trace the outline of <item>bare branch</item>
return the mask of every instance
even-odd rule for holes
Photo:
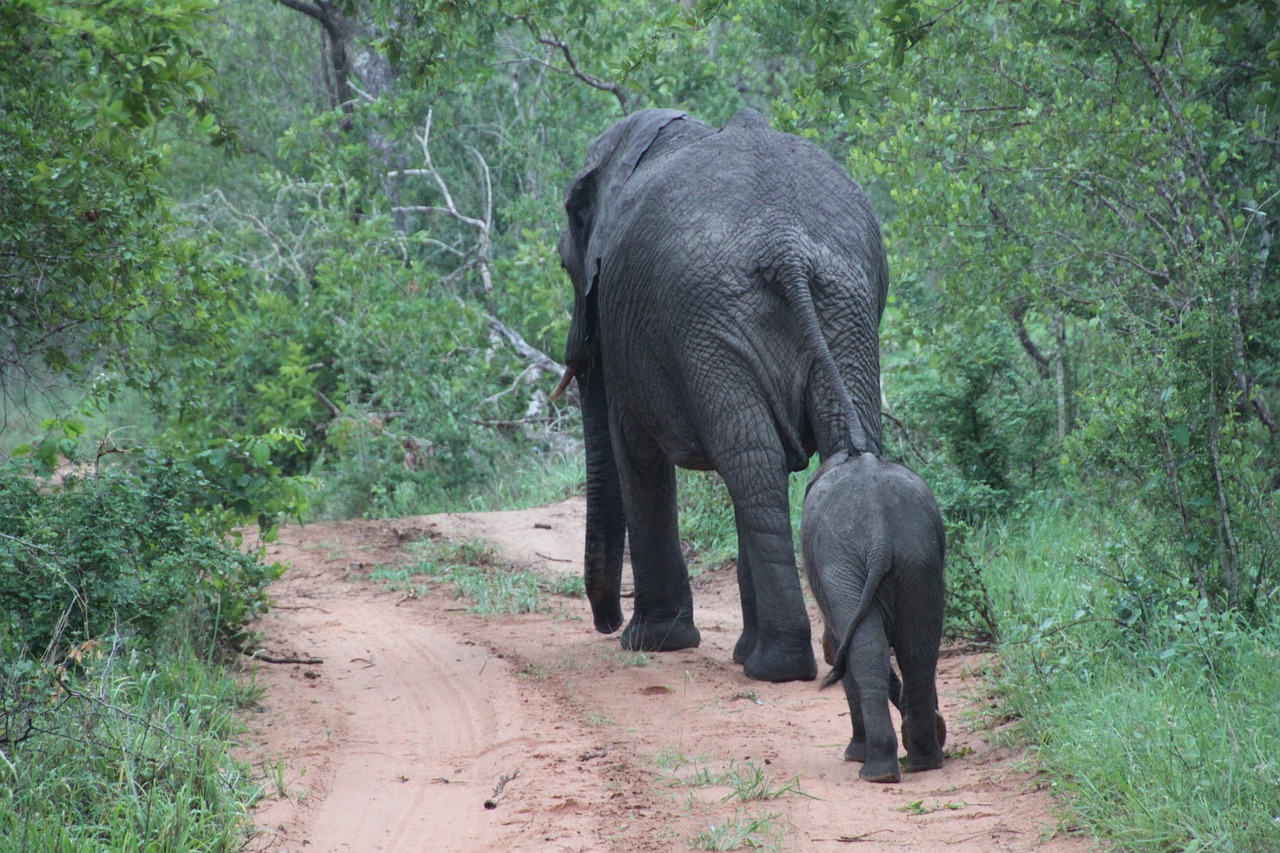
[[[519,355],[532,365],[559,378],[565,371],[565,366],[530,344],[514,329],[510,327],[492,315],[486,315],[486,321],[492,331],[508,342]]]
[[[480,217],[466,215],[460,211],[447,183],[434,164],[430,148],[433,113],[429,111],[421,134],[414,134],[421,147],[423,167],[386,172],[387,177],[409,177],[430,178],[443,198],[443,205],[401,206],[392,209],[397,212],[447,216],[469,227],[475,234],[476,246],[467,253],[436,241],[432,243],[459,256],[463,261],[455,270],[440,281],[448,283],[473,269],[478,269],[485,301],[485,320],[493,337],[506,342],[534,370],[547,372],[559,378],[565,373],[565,367],[542,351],[527,342],[520,333],[497,318],[496,301],[493,294],[492,255],[493,190],[491,173],[486,160],[479,150],[471,146],[467,148],[477,161],[483,182],[484,194],[484,210]],[[539,410],[545,403],[545,396],[540,402],[536,399],[530,406]]]
[[[525,15],[518,15],[511,18],[524,24],[533,38],[539,43],[560,52],[568,66],[567,70],[547,61],[536,59],[532,60],[548,69],[577,79],[596,89],[609,93],[616,98],[624,115],[629,113],[626,91],[617,83],[605,80],[586,72],[579,68],[569,45],[561,38],[542,35],[535,22]]]

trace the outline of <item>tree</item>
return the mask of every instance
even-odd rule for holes
[[[1181,15],[1181,3],[1153,2],[1047,2],[1019,5],[1016,15],[1001,3],[938,7],[925,16],[923,4],[893,2],[889,49],[843,77],[817,77],[803,92],[792,121],[832,124],[857,142],[850,151],[851,172],[884,181],[890,211],[888,232],[904,310],[889,319],[967,370],[935,369],[894,343],[903,338],[889,329],[889,347],[911,358],[886,358],[890,377],[946,388],[973,371],[973,354],[991,352],[991,334],[1003,336],[1002,349],[1022,352],[1012,388],[1058,403],[1058,418],[1044,420],[1009,464],[1028,488],[1066,447],[1069,473],[1109,506],[1134,507],[1110,517],[1142,543],[1140,558],[1152,573],[1193,584],[1203,596],[1237,607],[1264,589],[1276,509],[1259,474],[1277,465],[1277,428],[1273,410],[1275,357],[1259,340],[1274,325],[1278,268],[1269,255],[1278,164],[1273,117],[1255,97],[1276,66],[1264,36],[1274,13],[1240,2],[1222,14]],[[976,440],[934,419],[935,439]],[[823,50],[825,26],[808,28],[810,54]],[[1000,418],[952,418],[952,424],[1000,423]]]
[[[212,320],[217,291],[193,243],[170,241],[170,204],[156,184],[163,152],[156,135],[157,124],[176,114],[189,115],[208,137],[221,144],[234,139],[212,108],[211,70],[199,48],[196,30],[210,4],[202,0],[172,0],[161,5],[143,0],[88,5],[57,0],[25,0],[0,7],[0,165],[0,196],[6,200],[0,233],[0,394],[6,402],[36,375],[75,376],[91,366],[117,371],[128,382],[141,386],[153,382],[161,360],[142,356],[131,345],[144,335],[166,346],[183,346],[195,327]]]

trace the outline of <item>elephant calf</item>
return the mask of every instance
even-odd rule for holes
[[[801,527],[803,557],[810,586],[825,618],[824,646],[828,651],[842,637],[823,688],[842,678],[852,717],[853,736],[844,754],[846,760],[863,762],[860,777],[873,782],[899,782],[898,743],[888,710],[891,699],[902,711],[908,771],[932,769],[942,766],[946,726],[937,708],[936,671],[943,620],[945,534],[941,514],[929,487],[911,470],[868,453],[852,457],[843,452],[830,456],[810,482],[804,502]],[[891,646],[902,674],[901,684],[890,666]]]

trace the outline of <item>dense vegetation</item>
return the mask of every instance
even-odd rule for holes
[[[224,749],[235,704],[248,698],[217,669],[275,570],[241,554],[234,531],[255,522],[266,537],[285,518],[388,515],[539,500],[577,469],[577,417],[571,401],[548,401],[567,324],[568,289],[555,258],[562,189],[591,138],[627,110],[676,105],[714,124],[747,105],[824,146],[866,186],[883,220],[894,282],[881,336],[889,449],[933,483],[951,525],[949,625],[956,636],[999,643],[998,715],[1036,750],[1074,825],[1129,850],[1262,849],[1280,846],[1280,724],[1274,716],[1280,636],[1280,444],[1280,260],[1271,255],[1280,173],[1280,21],[1273,3],[1232,0],[961,0],[620,2],[376,0],[20,0],[0,5],[0,297],[0,620],[0,836],[26,849],[234,849],[247,790]],[[688,537],[710,560],[733,549],[725,498],[712,477],[683,477]]]

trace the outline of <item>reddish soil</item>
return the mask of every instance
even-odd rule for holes
[[[285,529],[269,555],[292,566],[270,591],[276,606],[255,627],[264,653],[276,658],[311,658],[322,663],[256,663],[251,670],[265,695],[249,719],[242,755],[258,774],[265,793],[251,817],[259,830],[246,847],[253,851],[668,851],[706,845],[712,827],[760,825],[752,840],[766,849],[806,851],[1086,851],[1089,843],[1061,829],[1055,805],[1019,754],[995,743],[978,656],[947,648],[939,672],[942,709],[950,728],[946,766],[887,786],[862,782],[841,756],[849,735],[848,709],[839,687],[819,692],[815,683],[765,684],[748,680],[729,657],[741,623],[733,570],[707,572],[695,580],[696,618],[704,640],[696,650],[642,656],[621,652],[617,639],[593,631],[584,599],[546,595],[548,610],[534,615],[477,616],[442,582],[415,596],[366,579],[372,568],[410,559],[409,543],[425,538],[488,539],[511,566],[553,576],[581,572],[584,506],[580,498],[525,511],[315,524]],[[722,778],[730,769],[786,792],[775,798],[743,801]]]

